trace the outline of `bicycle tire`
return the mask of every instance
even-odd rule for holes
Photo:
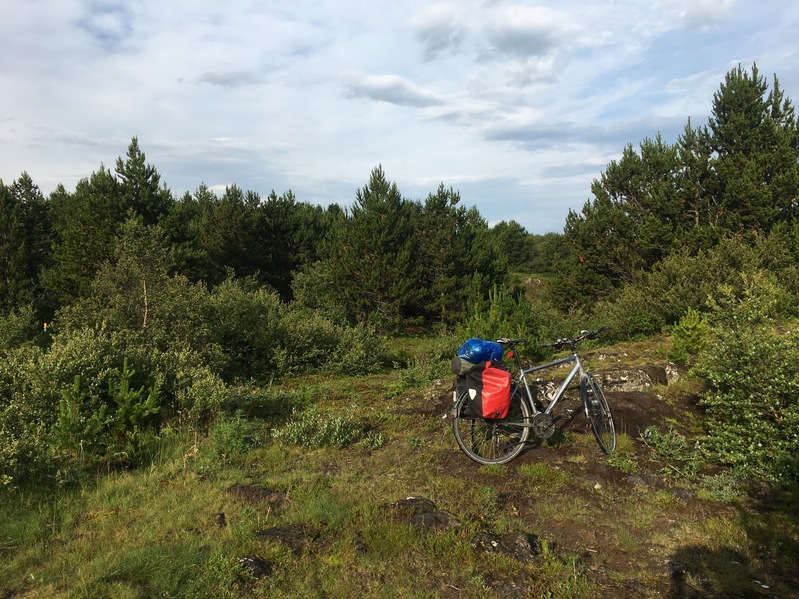
[[[521,391],[517,387],[512,396],[510,409],[506,418],[501,420],[489,420],[469,414],[468,395],[464,392],[455,403],[452,425],[458,446],[469,458],[481,464],[504,464],[516,458],[522,451],[530,433],[530,428],[519,425],[530,422],[531,411]]]
[[[616,436],[613,418],[602,388],[589,373],[585,373],[581,380],[581,393],[586,415],[589,421],[594,435],[600,447],[605,453],[610,454],[615,451],[616,441]]]

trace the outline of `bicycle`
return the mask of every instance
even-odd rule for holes
[[[537,344],[538,348],[570,349],[570,355],[525,369],[515,347],[526,342],[524,338],[512,339],[504,338],[495,340],[514,358],[517,372],[512,383],[510,409],[506,418],[499,420],[486,419],[470,414],[468,393],[464,392],[458,395],[457,386],[453,394],[454,402],[452,424],[458,446],[471,459],[481,464],[504,464],[514,459],[522,452],[531,432],[542,440],[550,438],[555,432],[555,420],[553,412],[574,380],[579,376],[580,393],[586,416],[599,446],[605,453],[610,454],[615,450],[616,442],[615,428],[611,412],[601,386],[585,368],[577,351],[577,345],[587,339],[593,339],[609,327],[604,326],[592,331],[583,330],[577,337],[558,339],[551,343]],[[545,407],[535,400],[527,375],[569,363],[573,366]]]

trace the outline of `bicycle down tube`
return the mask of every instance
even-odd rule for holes
[[[550,414],[576,376],[583,371],[581,362],[578,355],[572,355],[554,361],[520,370],[519,382],[524,384],[525,390],[534,415],[542,413],[535,404],[534,398],[527,379],[527,375],[532,373],[572,362],[575,363],[573,367],[558,389],[553,395],[549,404],[543,411],[544,414]]]

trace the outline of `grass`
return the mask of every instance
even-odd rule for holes
[[[545,463],[536,463],[534,464],[525,464],[519,467],[520,474],[524,476],[530,486],[537,491],[548,493],[555,493],[569,482],[570,476],[562,470],[553,467]]]
[[[412,378],[393,368],[376,377],[350,378],[316,375],[261,389],[238,389],[228,414],[218,419],[206,434],[177,430],[161,436],[152,467],[89,477],[72,487],[8,492],[0,494],[0,597],[48,598],[113,597],[473,597],[527,596],[561,598],[614,597],[633,587],[644,597],[666,596],[674,589],[667,563],[681,563],[683,580],[708,595],[730,593],[734,582],[758,597],[753,580],[769,581],[775,596],[791,597],[790,572],[799,559],[799,492],[790,489],[768,496],[750,494],[744,483],[723,472],[708,472],[675,480],[660,472],[669,458],[651,459],[654,450],[632,435],[619,435],[616,461],[601,456],[592,435],[569,431],[557,445],[534,448],[506,466],[478,466],[457,451],[452,433],[424,391],[405,387]],[[410,495],[426,497],[458,520],[455,526],[424,531],[393,515],[389,505]],[[472,539],[483,530],[500,536],[521,531],[539,538],[540,546],[533,560],[475,550]],[[280,492],[284,500],[274,503],[237,497],[229,490],[237,484]],[[261,534],[273,528],[300,532],[295,546]],[[268,576],[249,569],[257,559],[270,566]],[[670,438],[656,439],[662,452],[672,447]],[[321,429],[327,436],[304,443]]]

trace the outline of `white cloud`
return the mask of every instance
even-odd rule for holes
[[[703,29],[720,25],[728,18],[730,14],[739,4],[739,0],[683,0],[675,3],[678,8],[680,19],[684,22],[686,27],[694,29]],[[765,4],[760,4],[762,10],[768,10]]]
[[[418,87],[400,77],[392,75],[350,75],[345,77],[344,87],[348,95],[352,97],[364,97],[374,100],[400,105],[420,107],[434,106],[441,104],[441,100],[433,93]]]
[[[797,98],[799,83],[794,36],[799,19],[797,3],[775,0],[762,5],[731,0],[621,1],[613,3],[510,0],[440,2],[343,0],[337,3],[302,0],[290,3],[214,2],[203,0],[135,3],[107,0],[0,0],[0,87],[0,178],[8,183],[26,170],[46,193],[62,182],[67,188],[124,153],[132,135],[174,192],[193,191],[202,183],[220,189],[233,183],[264,195],[291,188],[301,201],[350,203],[379,163],[407,197],[423,198],[441,182],[460,190],[464,205],[476,204],[488,221],[514,218],[532,231],[560,230],[569,209],[579,209],[590,195],[590,183],[625,146],[661,132],[676,138],[689,117],[701,125],[727,69],[756,62],[767,77],[776,72],[788,97]]]
[[[432,60],[447,51],[459,53],[466,35],[460,18],[457,4],[435,4],[423,8],[411,17],[409,24],[423,47],[425,59]]]

